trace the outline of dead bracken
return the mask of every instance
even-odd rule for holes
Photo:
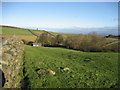
[[[36,71],[37,73],[41,75],[41,74],[45,74],[54,75],[57,73],[51,70],[42,70],[40,69]]]

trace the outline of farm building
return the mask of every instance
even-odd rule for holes
[[[31,41],[27,43],[27,45],[34,46],[42,46],[42,44],[40,43],[36,43]]]
[[[33,43],[32,47],[33,46],[42,46],[42,44],[40,43]]]

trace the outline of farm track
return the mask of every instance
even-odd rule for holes
[[[118,41],[114,41],[107,44],[102,47],[106,47],[116,43],[119,43],[120,41],[116,40]]]

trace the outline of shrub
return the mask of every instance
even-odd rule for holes
[[[117,45],[113,46],[110,48],[103,48],[103,46],[107,41],[107,39],[102,36],[97,35],[97,33],[95,32],[90,33],[87,35],[82,34],[74,35],[66,35],[66,37],[62,36],[64,35],[57,34],[59,35],[54,35],[48,32],[46,32],[40,35],[38,41],[36,42],[40,42],[43,46],[56,46],[54,47],[58,46],[59,47],[61,45],[67,48],[72,49],[85,51],[92,52],[108,51],[112,51],[116,52],[120,50],[117,49],[119,49]]]
[[[28,41],[23,39],[22,40],[25,45],[26,43],[27,45]]]

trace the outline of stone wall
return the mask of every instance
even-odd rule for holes
[[[2,49],[2,60],[0,60],[0,65],[2,65],[1,69],[4,74],[5,80],[5,82],[3,88],[20,88],[20,81],[22,77],[21,78],[22,73],[21,75],[22,65],[22,55],[24,47],[24,46],[23,42],[14,36],[13,37],[8,39],[3,42]]]

